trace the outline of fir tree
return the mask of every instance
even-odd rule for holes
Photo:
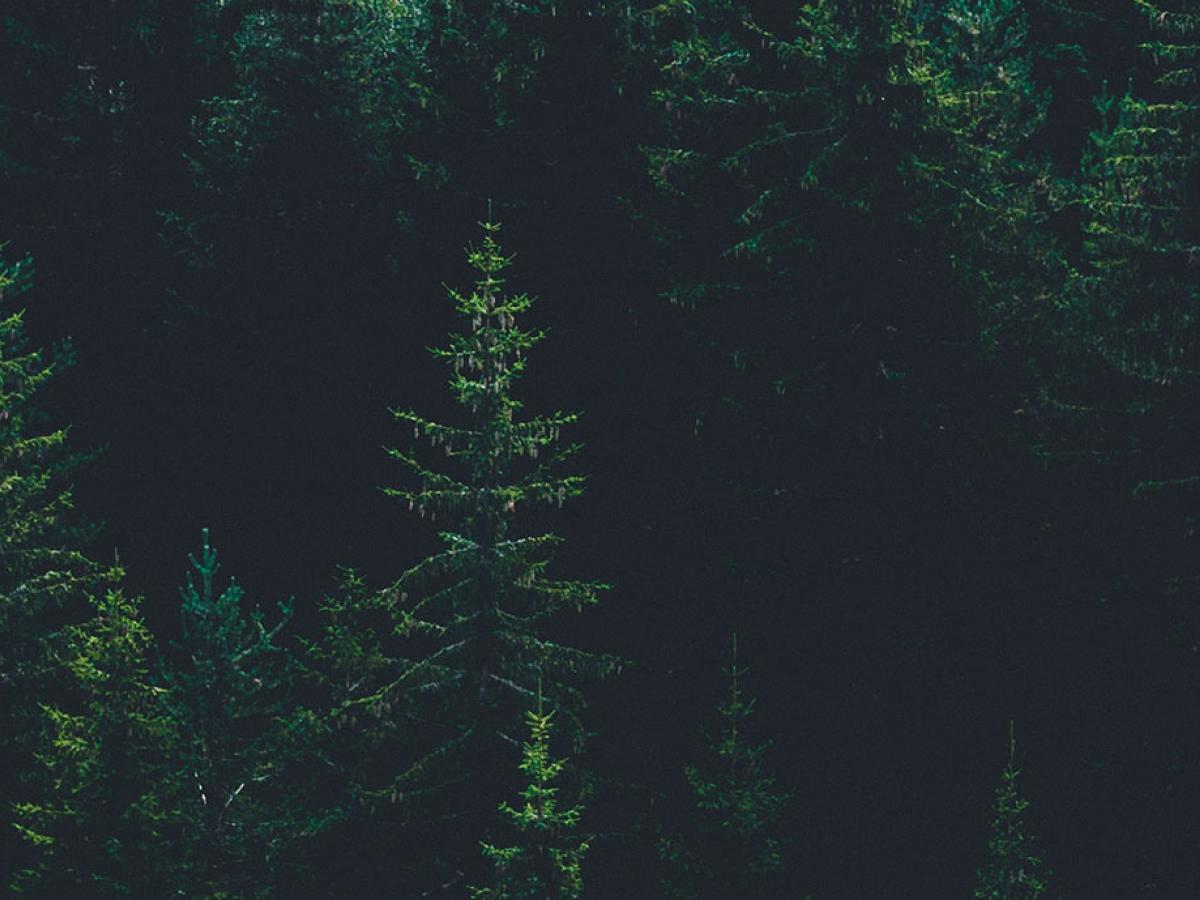
[[[468,250],[468,261],[479,274],[472,293],[449,292],[469,330],[453,336],[449,348],[433,351],[454,368],[451,385],[456,401],[470,413],[468,426],[439,424],[408,410],[395,410],[395,417],[459,465],[453,474],[428,467],[413,454],[395,449],[391,454],[412,470],[417,487],[387,490],[424,518],[449,520],[450,528],[440,533],[446,549],[406,571],[387,592],[405,631],[431,640],[435,648],[403,675],[404,683],[416,683],[470,704],[472,714],[527,700],[544,672],[547,700],[568,718],[568,733],[577,741],[582,731],[576,719],[583,697],[569,684],[582,676],[598,677],[616,669],[614,657],[578,651],[548,638],[546,622],[562,611],[595,605],[603,583],[550,579],[546,570],[559,538],[551,534],[522,536],[513,529],[514,518],[526,507],[556,507],[582,493],[584,477],[558,474],[557,465],[579,449],[577,444],[557,449],[561,430],[576,422],[576,413],[520,418],[521,402],[511,394],[515,381],[524,373],[526,353],[545,337],[542,331],[519,329],[516,319],[534,302],[527,294],[505,294],[503,273],[510,263],[496,241],[500,225],[485,221],[483,245]],[[501,730],[512,721],[501,717],[491,724]]]
[[[96,613],[89,597],[116,581],[120,572],[97,564],[78,550],[90,533],[72,520],[72,496],[68,480],[77,460],[67,449],[67,429],[48,427],[36,404],[37,394],[70,358],[64,353],[52,359],[27,343],[23,314],[10,306],[31,286],[32,268],[28,259],[9,262],[0,255],[0,298],[8,311],[0,315],[0,595],[0,797],[5,802],[4,821],[9,821],[9,804],[47,787],[28,784],[36,765],[32,755],[39,747],[46,722],[41,707],[64,702],[75,686],[58,653],[64,628],[87,620]],[[5,827],[0,838],[0,868],[9,873],[18,871],[28,860],[28,851],[13,828]]]
[[[893,210],[895,201],[883,193],[902,185],[901,169],[914,147],[922,100],[908,67],[908,50],[913,38],[907,3],[814,3],[795,8],[728,0],[694,4],[655,4],[644,15],[654,26],[661,77],[651,97],[663,114],[662,145],[646,149],[650,177],[664,202],[646,207],[671,263],[672,281],[665,293],[671,301],[692,310],[729,366],[753,379],[752,389],[772,391],[802,384],[823,367],[815,361],[798,371],[790,349],[811,334],[836,335],[844,315],[851,324],[869,310],[853,306],[874,296],[851,291],[838,244],[848,240],[862,267],[862,255],[886,250],[866,239],[897,223],[874,213]],[[754,302],[755,317],[741,315],[746,302]],[[825,280],[835,286],[833,298],[820,291]]]
[[[728,696],[717,708],[721,728],[707,737],[707,753],[701,761],[687,765],[684,772],[692,799],[681,829],[673,823],[659,828],[658,851],[665,872],[661,885],[664,897],[682,900],[777,896],[782,889],[783,845],[778,823],[788,798],[765,768],[765,757],[770,745],[749,742],[745,725],[753,710],[754,700],[744,698],[741,681],[747,670],[738,666],[736,634],[732,643]]]
[[[1138,77],[1115,91],[1106,86],[1096,101],[1099,123],[1085,150],[1077,195],[1082,229],[1078,266],[1047,319],[1042,339],[1048,350],[1038,389],[1038,453],[1075,477],[1081,471],[1106,480],[1138,501],[1120,523],[1131,525],[1132,558],[1154,563],[1128,567],[1103,589],[1129,598],[1140,622],[1146,594],[1161,596],[1168,642],[1183,652],[1197,628],[1195,588],[1200,582],[1195,542],[1198,533],[1194,501],[1200,477],[1194,454],[1200,384],[1200,244],[1200,107],[1193,88],[1200,73],[1200,9],[1195,3],[1131,3],[1143,16],[1133,36],[1143,53]]]
[[[402,663],[394,643],[395,622],[385,609],[378,592],[370,590],[357,570],[342,568],[336,591],[320,600],[321,629],[314,639],[299,638],[301,672],[310,689],[300,694],[301,702],[288,717],[289,755],[299,761],[296,792],[306,798],[304,823],[298,835],[296,857],[322,860],[320,867],[298,867],[291,892],[310,892],[316,884],[327,886],[327,893],[371,893],[385,877],[416,878],[413,868],[430,869],[432,861],[396,855],[393,835],[408,823],[392,802],[382,802],[377,792],[382,773],[393,773],[398,761],[407,757],[422,726],[399,714],[395,703],[366,703],[391,683]]]
[[[926,96],[925,139],[910,163],[914,180],[925,189],[926,200],[911,211],[910,220],[926,234],[929,245],[944,248],[949,266],[948,282],[966,299],[964,306],[978,317],[979,338],[989,352],[1006,343],[1008,351],[1027,350],[1046,315],[1046,298],[1062,290],[1069,270],[1050,224],[1070,196],[1068,186],[1052,172],[1049,160],[1036,150],[1036,141],[1044,130],[1050,94],[1034,80],[1034,51],[1029,38],[1025,5],[1015,0],[953,0],[925,31],[926,38],[912,55],[910,70]]]
[[[205,528],[200,557],[190,556],[192,570],[181,592],[182,637],[160,666],[163,700],[179,733],[179,749],[173,765],[182,773],[186,787],[181,799],[184,845],[176,850],[190,885],[210,896],[254,896],[268,889],[282,848],[294,826],[288,799],[280,718],[288,709],[291,668],[288,652],[279,642],[279,634],[291,618],[291,603],[280,604],[278,620],[269,624],[261,608],[247,605],[241,587],[232,579],[219,593],[213,583],[220,565]]]
[[[1045,870],[1041,859],[1035,852],[1032,837],[1027,831],[1023,815],[1029,804],[1020,793],[1017,780],[1020,772],[1015,763],[1015,740],[1010,722],[1009,756],[997,790],[988,848],[988,862],[978,873],[976,886],[972,896],[978,900],[1033,900],[1046,894],[1048,874]]]
[[[974,364],[980,331],[993,349],[1000,333],[1019,341],[1068,274],[1049,227],[1051,214],[1066,202],[1066,190],[1035,149],[1050,98],[1035,82],[1026,14],[1017,0],[957,0],[948,4],[827,2],[791,7],[723,0],[693,4],[654,4],[643,18],[656,23],[661,78],[651,97],[663,113],[662,144],[645,151],[659,199],[641,205],[664,249],[670,281],[665,295],[690,311],[689,324],[722,359],[726,375],[716,381],[725,409],[779,408],[763,425],[747,418],[739,428],[767,427],[782,414],[824,423],[830,414],[813,408],[826,396],[857,435],[902,434],[927,442],[931,423],[970,414],[945,409],[955,398],[947,373]],[[887,387],[867,388],[878,376]]]
[[[564,807],[558,797],[560,787],[555,783],[567,762],[551,758],[550,745],[553,713],[543,712],[541,694],[539,689],[537,709],[526,712],[530,738],[523,745],[523,757],[519,768],[530,782],[521,793],[521,805],[516,808],[506,801],[500,804],[499,810],[519,836],[517,845],[502,847],[483,842],[483,855],[496,867],[493,887],[471,889],[471,896],[481,900],[575,900],[583,895],[582,860],[588,849],[588,843],[577,835],[582,809],[579,805]]]
[[[48,360],[43,352],[29,347],[24,333],[23,312],[15,311],[0,319],[0,460],[4,490],[0,493],[1,545],[0,564],[0,685],[7,694],[21,677],[37,678],[44,674],[38,640],[78,614],[78,605],[88,588],[95,588],[116,574],[97,565],[71,546],[89,535],[69,520],[73,497],[65,480],[78,459],[67,452],[67,429],[48,429],[34,403],[35,396],[70,357]],[[28,259],[9,264],[0,257],[0,300],[12,302],[30,287],[31,267]],[[22,705],[14,694],[0,708],[13,711]]]
[[[577,751],[584,741],[582,680],[615,671],[620,663],[615,657],[578,649],[554,639],[551,630],[559,613],[594,606],[604,584],[552,578],[547,570],[560,539],[552,534],[521,534],[519,518],[527,509],[554,508],[582,492],[584,477],[556,471],[578,445],[560,446],[560,431],[576,421],[574,413],[523,417],[512,387],[524,371],[526,354],[544,337],[542,331],[521,329],[516,321],[534,302],[528,295],[505,293],[503,273],[510,263],[497,244],[498,224],[488,221],[480,247],[468,249],[468,261],[478,274],[473,291],[449,293],[467,328],[434,354],[452,365],[451,390],[466,414],[465,425],[439,424],[408,410],[395,410],[395,418],[449,458],[447,469],[430,467],[411,451],[389,451],[411,471],[415,486],[386,489],[421,516],[446,525],[440,536],[445,548],[412,567],[383,592],[361,592],[356,602],[327,605],[330,625],[315,654],[334,702],[330,715],[336,728],[366,731],[352,742],[369,755],[357,761],[354,794],[377,817],[394,804],[401,823],[429,825],[466,818],[486,833],[495,808],[496,791],[512,779],[499,765],[506,748],[519,745],[518,728],[541,682],[546,702]],[[433,852],[435,869],[448,869],[451,884],[471,851],[450,838]]]
[[[67,699],[41,704],[46,724],[37,734],[44,743],[36,755],[43,772],[38,797],[15,804],[16,828],[38,850],[37,862],[17,873],[12,884],[14,891],[42,896],[83,896],[101,898],[171,896],[188,885],[171,857],[176,849],[168,841],[179,825],[178,809],[173,805],[175,773],[167,764],[176,741],[175,724],[161,705],[162,690],[151,683],[149,660],[152,637],[142,620],[138,603],[117,590],[95,599],[90,619],[64,627],[51,641],[52,652],[66,670]]]
[[[1129,401],[1116,408],[1121,412],[1140,412],[1156,406],[1188,408],[1181,394],[1193,392],[1200,366],[1196,359],[1200,342],[1195,311],[1200,291],[1194,270],[1196,251],[1194,240],[1200,221],[1195,200],[1200,159],[1200,108],[1189,91],[1200,71],[1194,37],[1200,33],[1200,9],[1172,9],[1144,2],[1135,3],[1146,15],[1152,39],[1141,44],[1154,63],[1154,84],[1116,96],[1107,90],[1096,100],[1102,126],[1093,134],[1084,162],[1084,267],[1060,328],[1065,346],[1079,362],[1067,372],[1065,390],[1058,395],[1078,406],[1089,402],[1088,386],[1100,387],[1111,397]]]
[[[665,289],[694,341],[697,376],[681,388],[699,439],[715,449],[703,485],[721,520],[737,522],[741,544],[774,548],[778,525],[744,541],[750,523],[788,517],[784,495],[822,496],[831,482],[850,492],[828,508],[832,518],[843,508],[888,505],[908,460],[962,456],[935,467],[948,481],[930,485],[954,503],[965,495],[961,481],[992,398],[979,349],[979,310],[995,307],[998,322],[1044,299],[1040,284],[1010,292],[1028,270],[1026,251],[1048,246],[1028,235],[1028,225],[1040,222],[1037,169],[1009,158],[1037,128],[1041,98],[1025,77],[1019,15],[985,18],[990,34],[978,43],[962,38],[980,23],[964,17],[956,47],[939,49],[933,35],[949,26],[927,4],[846,2],[780,4],[716,1],[652,5],[645,16],[658,22],[657,55],[662,71],[651,97],[662,113],[661,142],[647,151],[648,175],[659,191],[640,206],[662,249]],[[727,589],[749,597],[788,562],[779,551],[738,559],[745,578]],[[782,586],[801,576],[796,570],[778,575]],[[955,5],[975,18],[981,3]],[[1003,212],[994,222],[978,201]],[[996,244],[977,236],[981,222]]]

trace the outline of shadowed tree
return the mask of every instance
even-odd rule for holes
[[[247,606],[242,589],[232,580],[219,592],[213,582],[220,565],[205,528],[200,557],[190,556],[191,568],[181,594],[182,636],[159,666],[165,705],[180,735],[174,766],[182,775],[181,815],[186,823],[177,855],[191,885],[209,896],[255,896],[270,891],[277,859],[295,825],[295,808],[289,807],[280,717],[289,711],[291,662],[278,637],[291,618],[291,603],[280,604],[278,620],[270,624],[258,606]]]
[[[720,729],[708,735],[705,757],[686,766],[684,772],[692,800],[679,817],[659,829],[658,852],[665,869],[661,884],[663,895],[674,900],[698,900],[704,898],[796,896],[800,894],[788,880],[797,876],[784,870],[783,840],[779,832],[779,820],[788,798],[765,767],[765,754],[771,745],[750,743],[745,725],[753,710],[755,700],[744,697],[741,681],[747,670],[738,666],[736,634],[732,642],[728,694],[717,708]]]
[[[978,874],[973,896],[976,900],[1032,900],[1046,895],[1048,874],[1035,850],[1032,835],[1028,833],[1024,814],[1030,803],[1020,794],[1018,783],[1020,771],[1016,766],[1015,738],[1010,724],[1009,757],[997,789],[988,848],[988,861]]]

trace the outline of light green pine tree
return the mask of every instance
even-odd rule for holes
[[[138,602],[117,590],[95,599],[89,619],[65,627],[49,641],[51,654],[65,669],[64,697],[41,704],[45,723],[38,733],[43,745],[36,755],[42,771],[35,783],[40,790],[36,798],[15,803],[16,829],[39,851],[35,862],[17,873],[11,886],[16,893],[44,897],[126,898],[175,895],[187,885],[173,859],[172,840],[181,821],[173,800],[178,795],[177,774],[167,764],[178,739],[174,723],[161,702],[162,688],[152,685],[149,664],[152,637],[142,619]]]
[[[997,790],[988,848],[988,862],[977,874],[977,884],[973,892],[974,900],[1033,900],[1046,895],[1048,873],[1034,847],[1034,841],[1026,826],[1024,814],[1030,803],[1020,794],[1018,783],[1020,771],[1017,767],[1015,739],[1010,722],[1009,756]]]
[[[614,657],[580,651],[547,638],[546,623],[559,613],[594,606],[603,583],[550,578],[547,569],[560,538],[553,534],[521,535],[516,522],[526,508],[555,508],[582,493],[584,477],[557,473],[558,465],[579,448],[560,444],[560,431],[575,423],[577,414],[562,413],[524,418],[512,388],[525,370],[527,352],[545,337],[542,331],[518,328],[517,318],[533,304],[528,294],[505,294],[503,273],[510,263],[495,240],[501,226],[488,221],[481,246],[468,250],[468,261],[479,275],[471,293],[449,292],[468,330],[452,336],[449,348],[432,351],[452,366],[451,388],[457,402],[469,412],[466,425],[442,425],[408,410],[395,410],[395,418],[450,459],[450,471],[431,468],[410,452],[392,449],[391,454],[408,467],[417,483],[413,488],[387,489],[421,516],[448,523],[440,535],[446,548],[406,571],[383,595],[394,607],[401,631],[427,642],[430,650],[404,671],[397,686],[440,697],[459,708],[458,739],[511,742],[502,732],[517,722],[544,672],[547,701],[565,717],[569,736],[577,741],[583,733],[576,716],[584,701],[574,682],[614,671],[619,663]]]
[[[539,690],[537,709],[526,712],[530,736],[523,746],[523,756],[519,769],[529,781],[516,808],[506,801],[498,808],[517,835],[517,844],[503,847],[482,842],[483,855],[495,866],[495,876],[492,887],[470,889],[471,896],[480,900],[576,900],[583,895],[582,861],[590,845],[577,832],[582,812],[581,805],[565,806],[560,802],[558,780],[567,761],[551,758],[550,745],[553,713],[544,712]]]
[[[119,568],[100,566],[78,550],[90,534],[72,521],[72,499],[69,478],[77,460],[67,447],[67,429],[48,426],[37,408],[37,395],[70,358],[63,352],[52,358],[29,345],[25,332],[23,312],[13,306],[32,285],[32,267],[29,260],[6,261],[0,247],[0,400],[0,798],[5,802],[0,840],[0,871],[9,875],[35,863],[30,845],[9,824],[12,817],[10,803],[44,795],[52,787],[39,781],[43,772],[33,754],[44,747],[44,706],[64,703],[76,686],[59,653],[64,629],[96,615],[91,598],[119,580]]]

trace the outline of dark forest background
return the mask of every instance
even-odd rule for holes
[[[1200,604],[1197,559],[1200,124],[1196,99],[1200,4],[1031,0],[752,2],[748,0],[246,0],[27,2],[0,7],[0,233],[6,321],[0,408],[4,519],[0,673],[5,708],[3,868],[11,890],[28,896],[375,896],[577,897],[624,897],[932,897],[1193,898],[1200,895]],[[517,324],[546,332],[511,391],[532,415],[579,411],[562,439],[583,445],[561,469],[587,477],[579,497],[535,511],[524,493],[500,494],[467,448],[463,507],[431,523],[404,503],[438,487],[427,469],[389,456],[427,425],[478,423],[445,386],[453,371],[426,352],[455,332],[490,341],[494,307],[458,316],[445,287],[472,293],[466,246],[484,247],[480,222],[498,222],[508,290],[536,299]],[[596,580],[611,586],[505,640],[486,616],[473,663],[421,670],[506,576],[518,591],[544,577]],[[548,738],[570,819],[525,827],[495,810],[536,776],[518,769],[534,687],[555,712]],[[445,526],[485,554],[446,618],[414,626],[405,572],[442,552]],[[487,569],[509,522],[515,534],[558,534],[553,563],[523,556]],[[489,700],[472,676],[488,653],[526,700]],[[511,866],[479,850],[479,841],[526,849]],[[409,765],[453,743],[437,760],[469,781]]]

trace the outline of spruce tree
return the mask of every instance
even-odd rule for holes
[[[45,788],[30,784],[39,768],[32,755],[42,746],[42,733],[47,723],[41,707],[62,702],[72,693],[74,681],[58,652],[64,629],[96,614],[90,596],[103,593],[120,576],[116,567],[102,567],[79,550],[90,534],[73,519],[69,478],[78,460],[68,449],[66,428],[49,426],[37,406],[37,395],[69,359],[67,353],[52,357],[28,344],[23,313],[12,306],[32,285],[32,267],[29,259],[5,260],[0,248],[0,390],[0,563],[0,798],[4,823],[11,822],[11,805]],[[15,873],[30,861],[28,845],[7,824],[0,836],[0,870]]]
[[[1034,54],[1025,6],[1017,0],[952,0],[922,32],[925,39],[913,53],[910,68],[926,99],[922,143],[911,161],[912,178],[926,196],[909,215],[912,222],[947,257],[949,285],[960,294],[962,305],[978,319],[978,336],[986,350],[1027,351],[1046,315],[1046,298],[1064,289],[1069,269],[1052,227],[1054,217],[1070,199],[1069,187],[1054,172],[1036,142],[1043,133],[1050,96],[1034,79]]]
[[[576,900],[583,895],[582,861],[589,844],[576,834],[583,808],[579,805],[563,806],[558,796],[560,788],[556,783],[567,761],[553,759],[550,752],[553,713],[544,712],[539,689],[537,708],[526,713],[530,736],[523,746],[523,756],[519,768],[529,782],[522,792],[519,808],[503,801],[498,808],[517,835],[517,844],[503,847],[483,842],[483,854],[495,867],[493,887],[470,888],[472,897],[483,900]]]
[[[175,895],[189,885],[173,859],[180,820],[176,805],[178,773],[167,764],[177,739],[175,724],[161,703],[162,689],[152,684],[150,665],[152,637],[141,616],[138,601],[115,590],[95,599],[89,619],[66,626],[49,641],[51,652],[65,670],[63,695],[41,705],[45,723],[37,732],[40,747],[36,754],[41,771],[34,781],[36,796],[15,804],[16,828],[38,851],[34,863],[15,873],[12,890],[37,896],[115,898]]]
[[[1039,452],[1076,478],[1080,472],[1105,480],[1137,501],[1118,524],[1129,526],[1130,561],[1152,559],[1153,565],[1119,566],[1103,590],[1129,598],[1136,622],[1150,623],[1142,614],[1147,593],[1161,596],[1169,644],[1185,655],[1188,642],[1179,635],[1195,632],[1196,539],[1195,492],[1200,480],[1194,452],[1200,384],[1200,243],[1200,107],[1193,90],[1200,73],[1200,8],[1194,3],[1132,3],[1142,19],[1130,37],[1143,52],[1136,77],[1124,85],[1106,85],[1095,101],[1099,123],[1085,148],[1078,192],[1082,229],[1077,269],[1048,316],[1043,339],[1048,349],[1039,386]]]
[[[480,866],[475,846],[462,841],[465,822],[487,841],[500,792],[513,776],[502,764],[507,750],[519,746],[521,725],[541,683],[545,702],[576,752],[584,742],[582,681],[616,671],[616,657],[580,650],[553,637],[559,615],[595,605],[603,583],[553,578],[548,570],[560,538],[551,533],[523,533],[521,517],[527,510],[552,509],[582,493],[584,477],[557,471],[579,445],[560,443],[560,432],[577,421],[569,412],[525,417],[513,390],[543,332],[519,327],[518,320],[532,305],[532,297],[504,291],[504,273],[510,264],[496,240],[501,226],[488,220],[480,246],[468,248],[467,259],[478,275],[470,292],[448,292],[466,328],[433,354],[451,365],[451,392],[464,413],[461,423],[444,425],[405,409],[394,410],[396,419],[448,459],[444,468],[423,461],[415,450],[389,450],[411,474],[412,486],[384,489],[422,517],[441,525],[442,549],[411,567],[384,591],[355,590],[356,596],[326,603],[326,634],[309,651],[332,702],[326,733],[339,755],[365,754],[350,764],[349,795],[377,821],[394,818],[397,825],[419,826],[432,847],[413,876],[461,886],[464,871]],[[433,841],[431,827],[454,823],[454,835]]]
[[[659,828],[658,851],[664,870],[661,886],[664,897],[679,900],[783,896],[784,856],[779,821],[788,799],[766,767],[765,757],[770,745],[751,743],[745,725],[753,710],[754,700],[745,698],[741,682],[747,670],[738,666],[736,634],[732,642],[728,695],[717,708],[721,726],[706,737],[706,753],[701,760],[686,765],[684,772],[691,800],[679,819]]]
[[[988,848],[988,862],[978,873],[973,896],[976,900],[1032,900],[1046,895],[1048,874],[1034,847],[1034,842],[1026,827],[1024,814],[1030,803],[1021,795],[1017,780],[1021,770],[1016,767],[1015,739],[1010,722],[1009,756],[997,790]]]
[[[1083,185],[1084,263],[1060,328],[1065,349],[1073,351],[1061,393],[1069,406],[1102,406],[1121,414],[1144,412],[1157,407],[1186,415],[1197,381],[1200,335],[1195,310],[1200,294],[1195,272],[1197,250],[1194,241],[1200,221],[1196,199],[1200,146],[1200,107],[1190,92],[1200,72],[1195,37],[1200,34],[1200,7],[1177,3],[1175,8],[1138,1],[1135,5],[1146,15],[1150,39],[1140,45],[1153,65],[1153,84],[1130,85],[1120,97],[1106,89],[1095,103],[1102,119],[1085,156]],[[1164,481],[1196,474],[1189,471],[1170,473],[1164,469],[1146,476]],[[1168,449],[1187,461],[1191,454]],[[1095,387],[1108,396],[1092,397]]]
[[[289,754],[296,760],[296,794],[305,798],[304,817],[292,858],[307,860],[321,859],[321,866],[296,866],[286,892],[371,893],[383,882],[419,878],[434,866],[430,861],[396,853],[394,835],[410,823],[406,808],[379,797],[379,786],[410,754],[423,725],[400,714],[397,704],[366,702],[391,683],[404,662],[397,654],[394,621],[384,608],[378,592],[370,590],[360,572],[342,567],[336,590],[319,601],[320,629],[314,639],[299,638],[298,664],[307,689],[298,690],[299,703],[288,717]]]
[[[857,304],[884,300],[873,292],[852,292],[854,272],[838,268],[852,252],[860,270],[867,254],[897,254],[904,243],[875,243],[884,230],[900,225],[891,215],[898,199],[887,195],[905,183],[901,170],[915,146],[923,99],[909,68],[909,47],[915,43],[908,3],[813,3],[795,7],[726,0],[693,4],[654,4],[646,10],[662,75],[650,97],[663,116],[662,143],[645,149],[650,178],[660,191],[659,202],[644,204],[671,268],[666,297],[692,311],[705,336],[752,389],[783,393],[827,368],[816,359],[843,328],[875,310]],[[822,339],[797,363],[792,349],[812,334]],[[753,304],[755,316],[744,316],[745,304]]]
[[[883,434],[929,443],[935,422],[972,415],[976,403],[947,388],[975,361],[980,332],[992,348],[1001,332],[1019,342],[1068,274],[1050,228],[1052,213],[1066,202],[1066,190],[1036,150],[1050,97],[1035,81],[1025,10],[1017,0],[956,0],[947,4],[833,2],[787,5],[712,0],[694,4],[655,4],[646,9],[662,74],[651,98],[662,114],[661,143],[646,150],[649,175],[659,194],[639,206],[664,252],[668,299],[689,310],[688,323],[711,351],[720,408],[760,412],[763,424],[746,415],[739,428],[768,428],[781,415],[802,416],[805,424],[834,418],[861,437]]]
[[[422,516],[449,522],[440,535],[446,548],[405,572],[386,593],[405,631],[430,641],[433,649],[403,673],[403,684],[420,686],[466,707],[471,730],[491,728],[476,735],[488,743],[497,737],[513,743],[504,730],[513,725],[512,707],[523,707],[544,675],[547,702],[561,711],[573,742],[581,739],[582,694],[572,685],[581,677],[599,677],[616,669],[615,657],[581,651],[556,642],[547,635],[547,623],[559,612],[593,606],[605,584],[550,578],[546,569],[560,538],[553,534],[521,535],[514,525],[524,508],[556,507],[582,493],[584,476],[556,472],[559,464],[578,449],[577,443],[560,447],[560,431],[576,422],[577,414],[561,413],[523,418],[512,388],[525,369],[527,352],[545,337],[542,331],[520,329],[516,321],[534,302],[527,294],[505,294],[503,273],[512,260],[502,254],[496,238],[501,226],[488,220],[482,244],[466,254],[478,277],[471,293],[449,292],[469,330],[452,336],[449,348],[433,351],[453,367],[451,387],[457,402],[469,411],[468,425],[439,424],[408,410],[395,410],[395,417],[457,464],[457,471],[438,471],[405,450],[390,451],[412,471],[417,486],[387,490]]]
[[[781,531],[808,527],[786,495],[824,498],[831,483],[843,492],[819,514],[837,522],[846,508],[871,508],[886,517],[913,507],[902,494],[914,461],[933,475],[919,495],[932,503],[960,503],[993,398],[979,349],[979,309],[994,308],[997,322],[1044,299],[1040,285],[1026,287],[1027,251],[1048,246],[1027,234],[1030,224],[1040,224],[1038,170],[1008,156],[1035,132],[1042,99],[1025,77],[1018,15],[984,18],[991,37],[976,44],[965,38],[980,23],[964,19],[954,50],[938,48],[934,35],[948,27],[929,4],[845,2],[777,4],[712,0],[693,4],[647,4],[646,18],[655,20],[660,77],[651,97],[662,115],[661,140],[647,151],[648,176],[659,190],[639,206],[663,253],[664,290],[694,342],[697,376],[679,388],[700,443],[713,448],[702,486],[720,521],[737,522],[741,578],[727,589],[746,596],[787,589],[803,572],[774,542]],[[855,523],[842,544],[867,572],[880,548],[859,540]],[[747,540],[756,520],[774,524]],[[975,3],[956,6],[976,17]]]
[[[284,752],[281,718],[288,710],[292,665],[279,636],[291,617],[291,603],[280,603],[277,619],[270,623],[261,608],[246,603],[242,588],[232,579],[218,592],[214,580],[220,565],[205,528],[199,558],[190,556],[191,570],[181,594],[182,636],[159,666],[163,702],[179,734],[174,766],[184,777],[183,796],[178,799],[184,824],[182,844],[176,854],[192,888],[209,896],[256,896],[270,888],[278,858],[296,824],[285,772],[289,754]]]

